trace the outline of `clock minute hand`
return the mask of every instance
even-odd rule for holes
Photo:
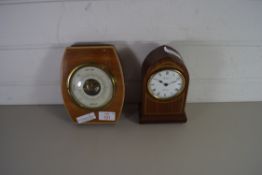
[[[176,83],[178,81],[178,77],[177,79],[169,83],[170,84]]]
[[[178,81],[173,81],[168,84],[172,84]]]

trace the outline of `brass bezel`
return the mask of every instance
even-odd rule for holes
[[[186,83],[184,75],[178,70],[173,68],[166,68],[168,69],[163,68],[163,69],[158,70],[153,73],[147,81],[147,90],[152,97],[158,100],[165,101],[167,101],[177,97],[183,92],[185,87],[185,83]],[[149,83],[154,76],[158,73],[162,71],[166,71],[164,70],[169,71],[173,71],[177,73],[181,76],[182,80],[182,86],[179,92],[176,94],[170,97],[165,98],[154,95],[152,91],[149,87]]]
[[[115,95],[116,89],[116,79],[114,77],[109,71],[105,69],[103,65],[99,65],[94,63],[91,63],[87,64],[82,64],[77,66],[73,69],[72,69],[67,78],[67,80],[66,84],[68,93],[74,103],[80,107],[86,109],[94,110],[99,109],[101,109],[108,105],[112,100]],[[84,105],[74,98],[74,97],[71,92],[70,85],[71,80],[73,76],[79,69],[83,68],[84,67],[95,67],[103,71],[107,74],[110,79],[113,86],[113,91],[112,98],[106,103],[98,107],[88,107]]]

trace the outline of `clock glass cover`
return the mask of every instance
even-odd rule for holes
[[[179,95],[183,90],[185,82],[185,78],[183,76],[178,70],[174,69],[166,69],[157,72],[150,77],[148,81],[147,86],[149,93],[155,98],[162,100],[166,100],[174,97]]]
[[[113,96],[114,92],[114,82],[112,77],[106,72],[100,68],[95,66],[81,65],[72,71],[68,78],[68,89],[70,94],[76,103],[82,107],[87,108],[99,108],[104,106],[109,103]]]

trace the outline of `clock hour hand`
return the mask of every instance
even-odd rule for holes
[[[163,81],[158,79],[154,78],[154,80],[158,81],[158,82],[163,84]]]
[[[170,83],[165,83],[161,80],[154,78],[154,80],[155,80],[164,85],[164,86],[168,86],[169,84]]]

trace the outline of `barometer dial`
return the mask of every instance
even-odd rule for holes
[[[99,108],[104,106],[110,102],[113,96],[114,92],[114,82],[112,76],[110,76],[107,72],[100,68],[95,66],[83,65],[81,65],[72,71],[68,78],[68,89],[71,96],[78,105],[85,108]]]

